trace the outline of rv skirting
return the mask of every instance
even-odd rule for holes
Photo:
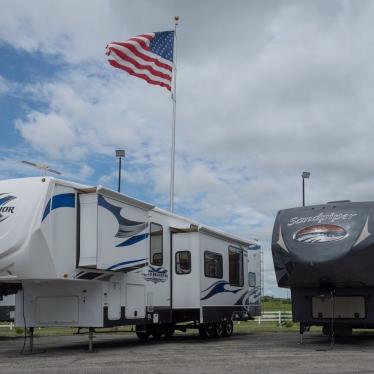
[[[104,307],[104,327],[111,327],[125,325],[151,324],[157,319],[157,323],[170,323],[172,317],[171,308],[163,307],[153,307],[153,311],[146,312],[145,318],[138,318],[130,319],[125,317],[125,307],[121,307],[121,316],[118,320],[113,320],[108,318],[108,307]]]
[[[243,306],[205,306],[202,308],[203,316],[203,321],[206,323],[217,322],[225,319],[229,320],[234,319],[242,319],[243,315],[245,314],[245,310]]]
[[[152,311],[147,311],[145,318],[130,319],[125,317],[125,307],[121,307],[121,318],[114,320],[108,319],[108,307],[104,307],[104,327],[111,327],[125,325],[137,325],[159,323],[175,323],[200,321],[200,309],[174,309],[162,307],[153,307]],[[245,309],[241,306],[206,306],[202,308],[203,320],[204,323],[208,323],[221,321],[225,319],[229,320],[236,319],[242,320],[247,315]]]

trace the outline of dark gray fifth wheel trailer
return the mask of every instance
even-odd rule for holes
[[[278,286],[291,289],[293,320],[300,323],[301,335],[313,325],[322,326],[324,335],[349,335],[354,328],[374,328],[374,202],[360,202],[340,201],[325,204],[281,210],[277,214],[274,226],[272,240],[272,254]]]

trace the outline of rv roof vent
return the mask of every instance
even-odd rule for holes
[[[327,202],[327,204],[331,204],[342,203],[352,202],[349,200],[341,200],[337,201],[333,201]]]

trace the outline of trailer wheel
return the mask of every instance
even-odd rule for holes
[[[204,324],[200,324],[199,329],[199,331],[200,337],[205,338],[211,338],[215,336],[215,331],[216,331],[214,323],[206,323]]]
[[[223,322],[219,322],[215,324],[215,336],[218,337],[224,337],[225,335],[225,323]]]
[[[166,338],[170,338],[174,335],[175,331],[175,327],[173,326],[168,326],[163,329],[163,333]]]
[[[156,339],[162,338],[161,337],[163,333],[163,331],[160,326],[152,326],[150,331],[152,336]]]
[[[224,323],[223,324],[224,328],[224,332],[223,336],[226,337],[230,337],[232,335],[233,331],[233,323],[232,321],[228,321]]]
[[[137,325],[136,328],[136,334],[138,338],[142,340],[146,340],[149,338],[150,334],[150,330],[148,326],[144,325]]]
[[[348,325],[340,324],[342,325],[339,324],[335,325],[333,330],[335,338],[336,337],[347,337],[352,335],[352,327]],[[330,325],[324,325],[322,329],[322,333],[326,336],[332,337],[332,330]]]

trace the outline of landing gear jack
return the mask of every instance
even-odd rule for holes
[[[302,344],[303,344],[303,335],[306,330],[306,326],[302,323],[300,321],[299,332],[300,339],[299,343]]]
[[[44,350],[34,350],[34,327],[31,327],[27,330],[29,330],[29,349],[26,351],[24,350],[26,342],[27,337],[25,334],[25,338],[23,347],[20,353],[23,355],[31,355],[36,354],[43,353],[46,351]]]
[[[88,352],[91,353],[93,352],[93,344],[94,332],[94,328],[89,328],[89,339]]]
[[[30,353],[33,352],[34,348],[34,327],[30,327],[29,330],[29,351]]]

